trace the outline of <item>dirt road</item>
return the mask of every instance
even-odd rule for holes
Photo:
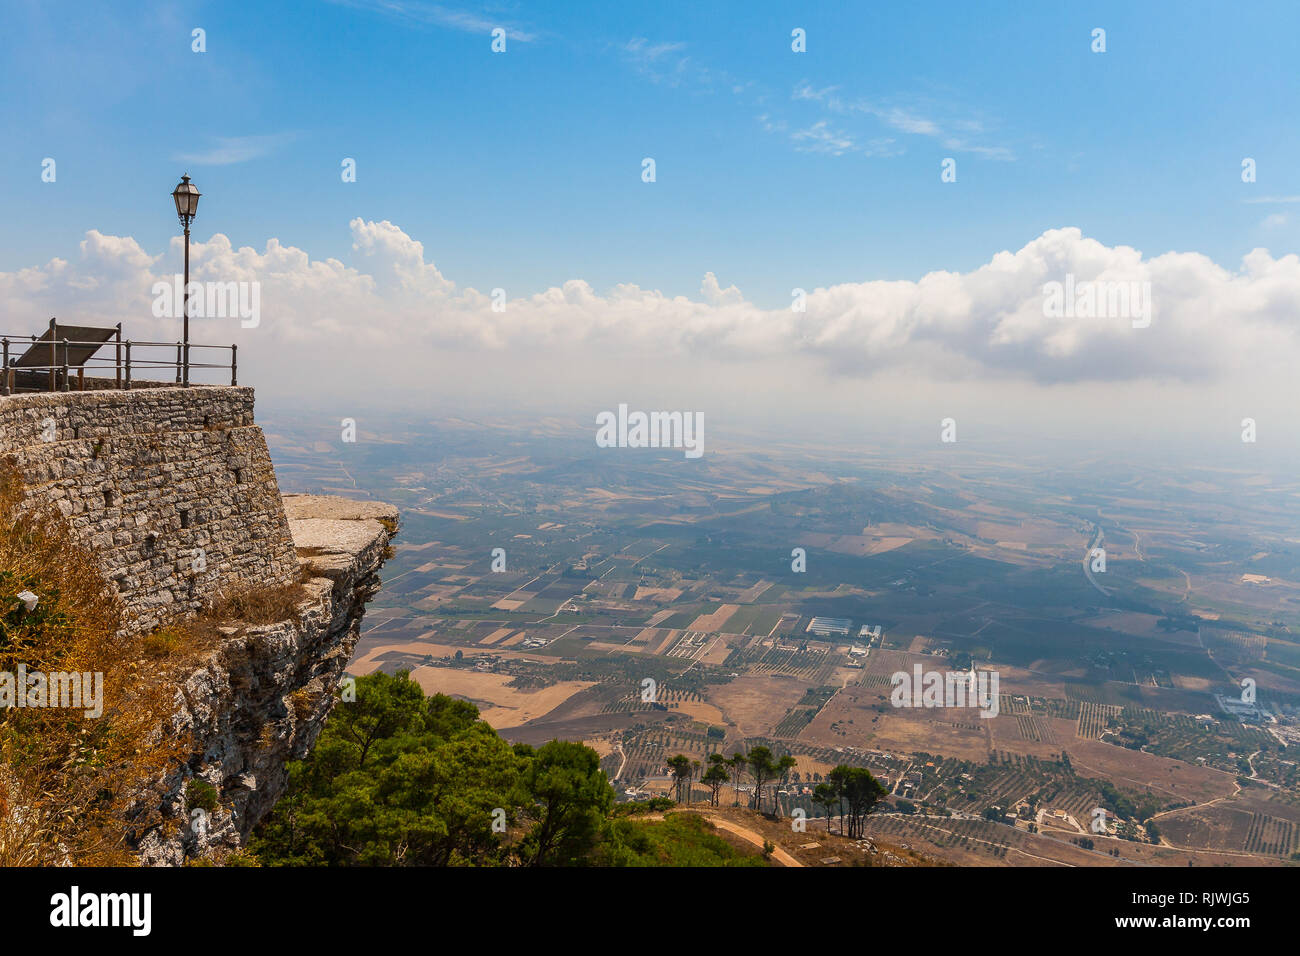
[[[726,830],[760,848],[764,846],[765,840],[763,836],[755,831],[733,822],[727,818],[706,813],[700,815],[720,829]],[[804,867],[803,863],[778,846],[771,855],[771,859],[782,866],[793,867]]]

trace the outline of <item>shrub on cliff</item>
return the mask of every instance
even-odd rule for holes
[[[59,513],[24,500],[22,483],[12,465],[0,461],[0,865],[123,864],[132,862],[127,840],[132,832],[157,822],[152,814],[161,796],[151,790],[163,770],[177,760],[184,747],[160,731],[171,711],[173,691],[156,665],[139,657],[135,644],[120,635],[120,608],[90,554],[78,545]],[[18,596],[25,591],[37,596],[35,608]]]
[[[218,804],[219,796],[215,788],[202,779],[192,778],[187,783],[185,804],[186,810],[191,812],[197,808],[210,814],[216,810]]]

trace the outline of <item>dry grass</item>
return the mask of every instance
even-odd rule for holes
[[[80,546],[59,512],[24,500],[23,484],[11,461],[0,459],[0,672],[16,675],[19,665],[32,672],[102,673],[102,715],[90,717],[83,708],[0,708],[0,866],[45,865],[134,865],[132,842],[162,821],[159,810],[165,796],[163,782],[193,754],[193,741],[170,732],[176,693],[198,655],[226,637],[223,626],[268,624],[298,618],[298,606],[308,596],[301,579],[287,585],[247,589],[226,595],[194,620],[130,638],[121,634],[123,609],[97,567],[93,554]],[[41,597],[36,609],[28,612],[16,595],[27,589]]]
[[[253,625],[274,623],[295,617],[298,606],[308,596],[301,582],[295,582],[287,585],[252,588],[221,597],[201,617],[216,620],[238,621]]]
[[[309,597],[302,581],[296,581],[288,584],[248,588],[221,595],[213,604],[194,619],[174,628],[185,633],[195,646],[209,646],[226,636],[220,628],[263,625],[298,619],[300,604]]]
[[[15,675],[22,664],[30,672],[102,673],[102,715],[90,717],[83,708],[0,708],[0,865],[120,865],[132,863],[130,837],[157,823],[157,810],[163,796],[159,781],[187,755],[189,743],[166,733],[176,689],[147,645],[120,634],[121,608],[98,571],[93,556],[78,545],[58,512],[23,503],[23,487],[11,462],[0,462],[0,671]],[[36,609],[28,611],[16,595],[26,589],[41,597]]]

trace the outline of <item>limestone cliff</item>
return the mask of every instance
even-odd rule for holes
[[[145,864],[178,865],[193,857],[215,858],[240,847],[285,789],[288,763],[309,753],[335,700],[334,694],[355,646],[365,605],[380,587],[378,575],[398,526],[397,509],[379,503],[315,496],[281,496],[262,432],[254,423],[252,389],[158,387],[137,391],[114,390],[16,395],[0,398],[0,454],[18,469],[30,500],[55,507],[64,515],[80,543],[93,553],[106,583],[116,592],[123,611],[123,635],[142,635],[161,625],[183,622],[224,597],[265,586],[286,588],[302,578],[305,597],[286,619],[270,623],[220,622],[219,637],[187,671],[177,690],[171,728],[192,745],[191,757],[162,780],[161,823],[127,837]],[[215,790],[215,808],[194,813],[188,805],[192,780]]]
[[[143,863],[180,865],[187,857],[211,855],[241,847],[256,823],[272,808],[287,783],[287,761],[303,758],[312,747],[333,704],[334,696],[357,639],[364,607],[379,588],[378,572],[397,527],[398,513],[392,506],[337,498],[290,495],[283,502],[311,597],[302,605],[299,619],[264,626],[242,627],[211,654],[178,692],[175,728],[192,735],[198,755],[172,779],[164,814],[167,822],[147,833],[138,845]],[[218,792],[218,807],[212,814],[186,812],[185,788],[192,777],[204,781]]]

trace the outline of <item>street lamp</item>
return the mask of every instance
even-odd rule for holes
[[[189,253],[190,225],[196,215],[200,194],[187,175],[183,175],[172,195],[180,222],[183,227],[185,240],[184,265],[183,358],[183,384],[188,387],[189,381]]]

